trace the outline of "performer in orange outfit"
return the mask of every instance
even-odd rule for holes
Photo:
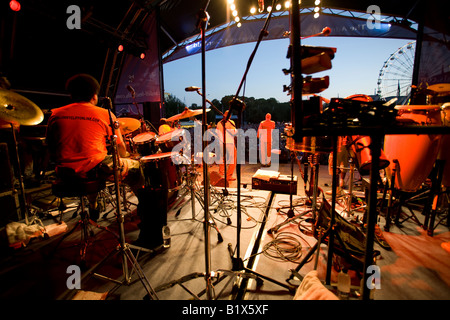
[[[91,75],[79,74],[67,80],[66,88],[72,97],[73,103],[53,110],[48,122],[47,135],[47,142],[50,155],[55,162],[57,174],[66,169],[72,169],[75,174],[83,178],[92,179],[107,178],[106,169],[111,170],[113,161],[107,150],[107,140],[112,134],[109,111],[96,106],[98,102],[99,83]],[[116,130],[118,152],[121,159],[119,176],[124,182],[133,186],[137,184],[142,185],[143,179],[140,173],[138,161],[125,158],[129,156],[120,130]],[[96,220],[99,214],[97,209],[96,194],[89,199],[91,219]],[[104,177],[99,169],[99,168],[103,164]],[[116,117],[111,113],[112,120],[116,122]]]
[[[258,129],[257,136],[260,141],[260,159],[263,166],[270,166],[271,160],[272,138],[272,130],[275,129],[275,122],[271,120],[271,114],[267,113],[264,121],[261,121]]]
[[[218,136],[220,143],[220,147],[223,148],[225,137],[225,149],[227,170],[226,175],[226,181],[231,181],[236,180],[233,176],[236,167],[237,159],[237,150],[236,150],[234,138],[236,134],[236,129],[235,124],[233,120],[228,120],[224,126],[224,121],[228,114],[228,110],[223,113],[223,118],[217,125]],[[219,171],[220,175],[224,177],[225,173],[225,165],[223,159],[223,153],[221,158],[220,156]],[[224,127],[226,132],[224,138]]]

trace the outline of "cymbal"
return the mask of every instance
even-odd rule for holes
[[[203,114],[203,110],[201,109],[192,110],[185,107],[185,110],[181,113],[173,116],[167,119],[167,121],[171,122],[174,121],[187,118],[193,117],[199,115]],[[210,110],[211,109],[206,109],[206,112],[209,112]]]
[[[0,87],[0,119],[9,122],[16,123],[20,125],[36,125],[42,122],[44,118],[44,115],[41,109],[34,103],[28,99],[21,95],[13,91],[2,89]]]
[[[120,118],[116,118],[119,122],[122,135],[125,135],[134,131],[138,129],[141,125],[140,121],[134,118],[131,118],[124,117]]]
[[[436,84],[428,86],[427,89],[435,92],[436,93],[445,93],[450,92],[450,83],[439,83],[441,84]]]

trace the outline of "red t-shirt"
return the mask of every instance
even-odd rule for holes
[[[107,139],[111,138],[112,132],[110,125],[110,118],[108,110],[98,107],[86,102],[75,103],[52,110],[52,114],[48,122],[47,137],[50,153],[54,156],[57,167],[68,167],[74,169],[75,172],[82,175],[92,169],[104,159],[107,154]],[[115,130],[117,137],[117,144],[123,143],[123,139],[119,129]],[[113,121],[116,121],[116,117],[112,114]]]

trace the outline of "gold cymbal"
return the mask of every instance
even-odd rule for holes
[[[185,106],[185,110],[181,113],[173,116],[167,119],[167,121],[171,122],[174,121],[192,117],[199,115],[201,115],[203,111],[202,109],[192,110],[191,110],[186,107]],[[209,112],[210,110],[211,109],[206,109],[206,112]]]
[[[121,118],[117,118],[117,119],[119,122],[122,135],[125,135],[134,131],[138,129],[141,125],[140,121],[134,118],[123,117]]]
[[[450,83],[438,83],[440,84],[436,84],[428,86],[427,89],[432,91],[436,93],[449,93],[450,91]]]
[[[20,125],[36,125],[42,122],[44,118],[44,115],[41,109],[34,103],[28,99],[21,95],[13,91],[0,88],[0,119],[1,119],[7,122],[16,123]]]

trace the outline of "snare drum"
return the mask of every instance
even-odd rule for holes
[[[145,132],[139,134],[132,138],[132,140],[134,144],[134,149],[135,147],[134,153],[137,153],[142,156],[145,156],[153,154],[157,152],[157,148],[155,143],[156,139],[156,133],[150,132]]]
[[[446,134],[442,136],[440,150],[437,158],[441,160],[445,160],[445,165],[443,174],[442,179],[442,184],[446,187],[450,187],[450,134]],[[444,126],[450,127],[450,103],[446,103],[441,106],[441,115],[442,121]]]
[[[421,135],[409,134],[403,135],[386,135],[385,142],[384,152],[386,156],[391,162],[390,169],[394,168],[393,160],[397,159],[399,163],[399,167],[396,173],[395,182],[395,187],[406,192],[415,192],[428,177],[433,167],[439,151],[441,135],[433,135],[425,134]],[[407,105],[405,106],[396,106],[400,120],[411,120],[413,125],[422,126],[436,125],[438,126],[442,125],[440,109],[437,105]],[[391,177],[391,173],[389,169],[387,173],[389,180]]]
[[[358,170],[361,175],[366,175],[370,174],[370,171],[372,162],[371,149],[370,151],[371,138],[368,136],[352,136],[351,141],[348,147],[350,155],[355,160],[355,164]],[[379,161],[379,168],[383,169],[389,166],[390,162],[386,157],[382,149],[381,151]]]
[[[162,153],[150,155],[145,156],[140,159],[141,166],[145,180],[145,187],[156,189],[165,189],[170,191],[175,190],[181,185],[181,180],[179,172],[178,167],[173,163],[172,158],[178,154],[174,152],[168,152],[166,153]]]
[[[171,131],[159,136],[156,140],[156,146],[163,152],[169,152],[178,144],[184,140],[186,135],[186,131],[183,129],[176,129],[172,131]]]

